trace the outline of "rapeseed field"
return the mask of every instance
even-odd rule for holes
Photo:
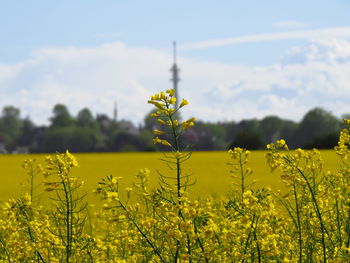
[[[73,173],[86,183],[84,189],[88,194],[89,201],[93,201],[97,198],[92,194],[92,190],[96,188],[97,183],[104,177],[108,175],[118,176],[123,178],[121,182],[125,187],[131,186],[139,169],[144,168],[149,168],[151,172],[150,179],[152,188],[158,185],[158,171],[165,173],[169,173],[167,166],[160,160],[164,157],[162,153],[85,153],[83,154],[74,154],[79,162],[79,166]],[[186,164],[184,164],[184,170],[188,173],[192,174],[196,179],[196,184],[191,187],[190,192],[192,198],[205,197],[212,194],[226,195],[232,187],[231,183],[230,168],[227,164],[230,160],[229,152],[194,152]],[[27,179],[22,164],[25,159],[36,159],[38,163],[43,163],[46,155],[42,154],[31,154],[29,155],[0,155],[0,165],[1,169],[0,176],[1,183],[0,188],[0,201],[4,201],[12,197],[20,194],[26,192],[25,183]],[[274,190],[283,189],[284,186],[277,171],[272,173],[266,162],[266,151],[252,151],[249,165],[254,172],[250,180],[257,182],[252,186],[256,188],[270,187]],[[336,171],[340,163],[340,159],[333,150],[322,150],[321,154],[325,162],[325,170]]]
[[[347,127],[341,131],[338,144],[334,151],[302,150],[290,150],[287,143],[282,139],[267,145],[267,151],[253,152],[238,147],[225,152],[191,154],[186,147],[182,149],[180,141],[183,132],[195,125],[194,117],[184,121],[176,120],[177,112],[189,102],[183,99],[177,108],[175,90],[169,90],[153,95],[149,102],[157,108],[157,112],[151,114],[161,125],[161,129],[155,129],[153,142],[167,147],[171,150],[163,154],[73,154],[68,151],[47,156],[38,155],[36,160],[30,157],[23,162],[24,173],[18,170],[20,159],[27,156],[1,156],[3,193],[12,197],[2,202],[0,212],[0,262],[160,262],[164,263],[221,262],[350,262],[350,120],[343,120]],[[102,201],[91,207],[94,200],[85,194],[91,190]],[[26,189],[24,194],[18,183],[22,178]]]

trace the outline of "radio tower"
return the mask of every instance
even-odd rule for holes
[[[113,119],[116,123],[117,119],[117,102],[114,102],[113,118]]]
[[[175,96],[177,100],[176,101],[175,108],[177,108],[179,103],[178,85],[179,80],[180,82],[179,75],[179,71],[180,71],[176,63],[176,43],[174,40],[173,45],[173,51],[174,61],[173,65],[170,70],[172,74],[172,78],[171,80],[173,83],[173,88],[175,91]]]

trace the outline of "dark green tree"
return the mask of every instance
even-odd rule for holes
[[[46,131],[43,136],[43,140],[39,148],[41,150],[40,151],[53,153],[57,152],[61,152],[62,153],[70,149],[70,144],[72,136],[72,131],[73,127],[60,127],[50,126]]]
[[[123,132],[121,132],[116,134],[112,140],[111,150],[114,151],[120,152],[121,151],[126,151],[131,152],[138,151],[142,149],[142,145],[140,140],[138,136],[129,133]]]
[[[70,114],[67,108],[64,104],[56,104],[53,109],[53,117],[49,120],[51,120],[51,126],[60,127],[68,127],[73,125],[74,124],[74,120]]]
[[[305,144],[304,148],[309,149],[314,149],[312,148],[321,149],[332,149],[336,146],[338,145],[339,134],[337,133],[329,133],[331,134],[321,135],[316,137],[309,143]]]
[[[283,127],[283,120],[276,116],[267,116],[260,121],[260,127],[261,131],[262,139],[265,145],[267,144],[275,141],[281,137],[281,131]]]
[[[253,120],[245,120],[240,122],[237,126],[238,130],[232,142],[229,147],[231,149],[235,147],[239,147],[251,150],[262,149],[265,147],[262,136],[259,121],[255,119],[251,119]]]
[[[36,129],[35,124],[31,121],[29,117],[28,117],[23,120],[21,130],[21,136],[18,138],[17,143],[18,146],[27,146],[29,147],[33,145],[35,138],[36,133]]]
[[[334,134],[339,133],[341,127],[341,123],[339,119],[338,119],[333,115],[329,112],[321,108],[315,108],[306,113],[299,125],[298,129],[296,133],[298,141],[297,140],[298,145],[303,147],[308,144],[310,144],[316,137],[325,136],[330,134]]]
[[[98,124],[96,120],[94,118],[91,112],[88,108],[84,108],[78,112],[76,120],[77,125],[81,127],[98,128]]]
[[[18,140],[22,133],[22,128],[23,122],[20,118],[20,110],[17,108],[13,106],[5,106],[2,111],[2,114],[0,120],[0,137],[1,139],[8,149],[12,150],[14,149],[16,145],[16,141]]]

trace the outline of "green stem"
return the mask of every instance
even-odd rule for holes
[[[181,202],[181,167],[180,158],[178,157],[176,158],[177,182],[177,193],[178,203],[180,206]],[[176,131],[174,122],[172,114],[169,114],[168,117],[171,123],[172,133],[174,140],[175,152],[178,152],[180,149],[179,144],[177,131]],[[166,107],[169,108],[169,106],[167,103]]]
[[[242,204],[243,202],[243,196],[245,189],[244,175],[243,166],[242,159],[242,155],[240,152],[239,159],[240,168],[241,176],[241,194]]]
[[[340,244],[339,247],[342,247],[342,235],[341,230],[340,215],[338,203],[338,200],[336,200],[336,206],[337,220],[337,224],[338,230],[339,240]]]
[[[296,188],[295,184],[293,184],[293,189],[295,201],[297,217],[297,226],[298,230],[299,248],[299,263],[303,262],[302,261],[302,233],[300,217],[300,213],[298,200]]]
[[[0,242],[2,245],[4,249],[9,263],[12,263],[11,257],[9,252],[4,241],[3,240],[1,236],[0,237]]]
[[[245,242],[245,247],[243,251],[243,254],[246,255],[247,253],[248,247],[250,240],[252,232],[253,231],[249,231],[249,233],[247,237],[246,244]],[[254,214],[253,217],[250,227],[250,229],[252,229],[254,224],[255,216]],[[242,263],[246,262],[245,261],[243,257],[242,262]]]
[[[325,240],[325,232],[327,231],[324,225],[323,219],[322,218],[321,211],[320,211],[316,197],[316,194],[315,194],[309,181],[304,173],[299,167],[295,166],[294,166],[298,171],[301,175],[305,181],[311,194],[313,203],[315,208],[316,214],[319,220],[321,228],[322,240],[323,255],[323,259],[324,263],[328,262],[327,261],[326,245]],[[289,163],[293,165],[292,161],[285,157],[285,160]]]
[[[158,247],[154,244],[142,230],[139,226],[134,218],[130,215],[130,219],[133,224],[137,229],[142,236],[150,246],[159,258],[162,261],[160,262],[166,263],[165,259],[163,257],[160,252]],[[123,210],[128,213],[127,209],[121,201],[119,201],[119,203]]]

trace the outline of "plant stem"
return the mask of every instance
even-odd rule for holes
[[[297,224],[298,229],[299,247],[299,263],[303,262],[302,261],[302,233],[300,217],[300,213],[298,200],[296,188],[295,184],[293,182],[293,189],[295,202],[296,208],[297,219],[298,225]]]

